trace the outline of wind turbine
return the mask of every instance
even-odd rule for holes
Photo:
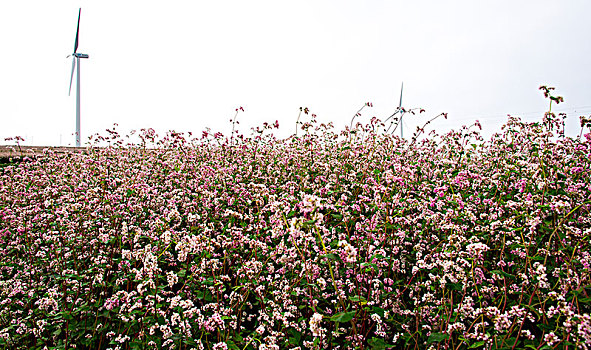
[[[401,128],[401,138],[403,138],[403,130],[402,117],[404,113],[401,107],[402,103],[403,83],[402,81],[400,96],[399,106],[393,114],[384,121],[384,123],[393,118],[396,114],[401,113],[399,121],[396,125],[396,126],[392,132],[392,134],[393,134],[398,126],[402,127]],[[386,132],[389,132],[393,122],[392,121]]]
[[[402,118],[404,113],[402,111],[401,107],[402,101],[403,83],[402,81],[401,89],[399,105],[398,110],[401,111],[400,121],[401,131],[401,137],[403,140],[403,129]]]
[[[71,55],[73,58],[72,65],[71,78],[70,83],[69,92],[68,96],[70,96],[74,73],[74,69],[76,68],[77,75],[76,96],[76,147],[80,147],[80,141],[81,137],[80,128],[80,60],[81,58],[85,59],[90,57],[87,54],[77,53],[78,45],[81,8],[79,8],[79,12],[77,29],[76,34],[74,48],[74,52],[70,55],[67,56],[68,59]]]

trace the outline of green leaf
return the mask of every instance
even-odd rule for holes
[[[373,263],[369,263],[365,262],[361,264],[361,267],[372,267],[376,269],[377,269],[377,265]]]
[[[335,254],[331,253],[323,255],[319,256],[322,258],[327,258],[331,260],[336,260],[337,258],[337,256]]]
[[[554,326],[546,325],[548,324],[538,323],[536,326],[541,329],[544,330],[548,330],[552,331],[556,328]]]
[[[500,270],[491,270],[493,271],[489,271],[494,274],[501,275],[507,278],[514,278],[516,277],[512,275]]]
[[[390,258],[388,256],[387,258],[380,254],[376,254],[372,256],[369,260],[378,259],[386,259],[386,260]]]
[[[338,221],[342,220],[343,216],[344,215],[338,214],[331,214],[331,215],[333,218],[334,219]]]
[[[381,339],[373,337],[373,338],[368,341],[368,344],[373,348],[371,349],[383,350],[387,348],[393,347],[394,345],[387,344],[383,339]]]
[[[196,347],[197,345],[197,343],[192,340],[193,339],[187,338],[183,340],[183,343],[187,345],[194,346]]]
[[[292,328],[288,330],[291,334],[293,336],[289,338],[289,343],[293,345],[299,345],[301,340],[301,333],[296,330]]]
[[[485,342],[484,341],[481,341],[477,342],[469,346],[468,349],[478,348],[484,346]]]
[[[356,313],[356,311],[352,311],[350,312],[343,312],[333,315],[330,319],[331,321],[336,322],[348,322],[351,320],[352,320]]]
[[[463,290],[463,287],[461,283],[446,283],[446,287],[451,290],[459,290],[459,291]]]
[[[385,314],[385,310],[381,308],[374,306],[373,308],[373,312],[377,314],[381,317],[383,318]]]
[[[227,340],[226,343],[228,345],[229,349],[236,350],[240,350],[240,348],[231,340]]]
[[[348,299],[353,302],[366,302],[366,299],[362,297],[358,296],[349,296],[349,298]]]
[[[434,333],[430,335],[427,341],[428,345],[429,344],[436,342],[438,343],[449,338],[449,336],[448,334],[440,333]]]

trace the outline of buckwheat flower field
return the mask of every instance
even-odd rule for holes
[[[499,133],[485,141],[478,135],[478,124],[445,134],[407,140],[382,132],[378,121],[337,134],[330,125],[305,124],[300,135],[280,140],[271,135],[272,124],[253,132],[252,137],[203,133],[199,138],[171,132],[159,138],[150,130],[141,131],[142,142],[124,145],[125,138],[111,131],[111,147],[88,147],[85,152],[57,154],[48,149],[45,154],[3,167],[0,173],[0,345],[5,348],[84,349],[425,349],[520,349],[591,348],[591,133],[575,138],[561,136],[561,120],[549,114],[541,123],[526,123],[513,116]]]

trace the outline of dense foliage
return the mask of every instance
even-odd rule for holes
[[[205,134],[193,139],[173,132],[160,139],[150,130],[141,131],[142,144],[125,145],[117,132],[110,131],[111,148],[89,147],[85,153],[54,154],[48,149],[43,156],[0,169],[0,345],[13,348],[123,348],[278,349],[414,348],[460,349],[473,348],[588,348],[591,341],[591,134],[583,140],[554,136],[561,124],[549,114],[544,123],[533,124],[511,117],[502,132],[485,141],[471,128],[409,141],[381,132],[379,121],[336,135],[330,125],[305,124],[306,134],[280,141],[258,129],[251,138]]]

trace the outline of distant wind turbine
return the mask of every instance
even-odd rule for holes
[[[401,138],[404,138],[403,133],[403,129],[402,118],[404,113],[403,113],[401,108],[402,100],[403,86],[403,82],[402,82],[400,95],[399,108],[398,106],[399,111],[401,111],[400,121],[401,131]]]
[[[76,147],[80,147],[81,132],[80,131],[80,58],[89,58],[88,54],[77,53],[79,37],[79,29],[81,9],[80,7],[79,11],[78,22],[73,53],[67,57],[73,56],[71,76],[69,91],[69,96],[70,96],[73,78],[75,67],[77,72],[76,99]]]
[[[395,131],[398,126],[402,127],[401,128],[401,138],[403,138],[403,130],[402,117],[404,113],[401,107],[402,103],[403,83],[402,81],[400,96],[399,106],[393,114],[384,121],[384,123],[393,118],[396,114],[400,113],[401,114],[399,120],[399,121],[396,125],[396,126],[392,132],[393,135]],[[394,121],[394,119],[386,131],[388,133],[390,129]]]

